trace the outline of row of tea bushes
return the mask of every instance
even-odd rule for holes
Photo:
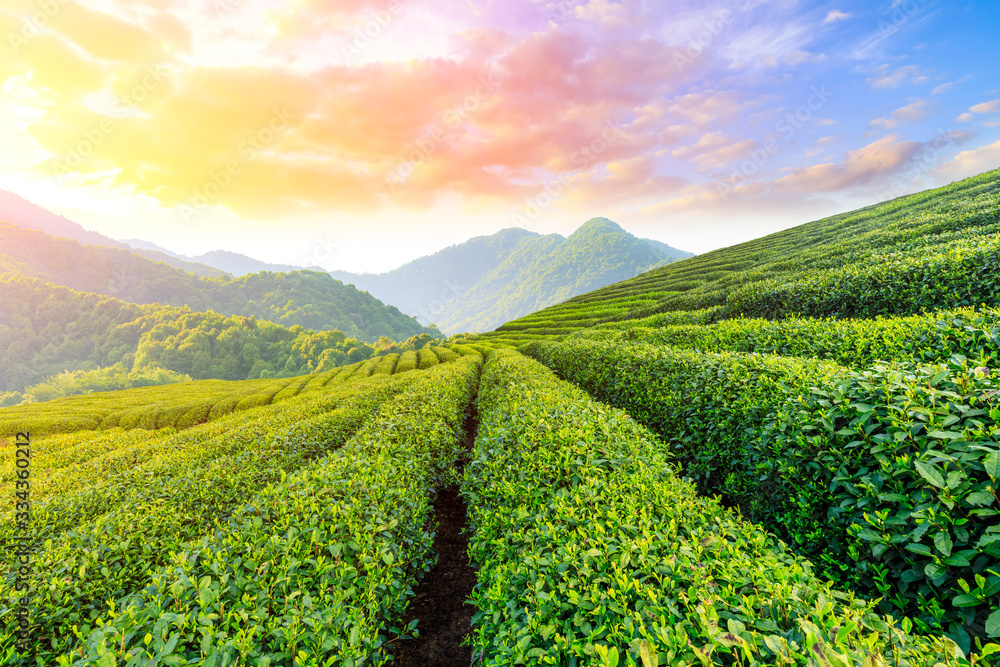
[[[713,352],[755,353],[826,359],[855,368],[864,368],[881,361],[921,361],[927,363],[946,362],[956,355],[964,356],[983,366],[997,365],[1000,355],[1000,310],[964,308],[915,316],[868,319],[789,319],[776,321],[760,319],[732,319],[705,326],[646,323],[640,326],[597,328],[580,332],[572,338],[614,341],[624,345],[642,343]]]
[[[327,410],[297,407],[295,400],[269,407],[256,423],[238,426],[202,441],[198,429],[186,432],[184,441],[175,440],[163,448],[161,455],[123,470],[112,471],[106,466],[99,468],[107,475],[92,485],[38,504],[33,519],[35,548],[31,567],[43,575],[32,596],[34,632],[41,638],[38,656],[53,658],[74,644],[74,628],[87,630],[116,598],[143,588],[150,572],[165,564],[174,550],[208,533],[257,491],[344,444],[380,406],[411,384],[408,380],[373,380],[344,396]],[[10,580],[0,581],[1,606],[15,598]],[[0,642],[14,629],[5,626]],[[15,527],[4,523],[5,533]]]

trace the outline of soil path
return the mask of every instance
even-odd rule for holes
[[[416,594],[403,625],[418,618],[419,637],[402,643],[393,653],[397,656],[392,667],[469,667],[471,663],[471,646],[461,644],[470,631],[473,608],[466,602],[476,582],[476,576],[468,561],[468,540],[464,532],[467,525],[467,508],[455,485],[439,491],[434,507],[438,528],[433,547],[439,560],[416,589]],[[460,472],[464,468],[478,428],[478,416],[474,411],[466,420],[465,450],[457,465]]]

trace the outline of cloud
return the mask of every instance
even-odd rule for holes
[[[926,117],[930,110],[928,102],[922,100],[918,100],[896,110],[892,114],[893,118],[901,122],[915,122],[921,120]]]
[[[607,0],[589,0],[586,4],[575,6],[574,13],[576,18],[614,28],[622,27],[628,24],[629,14],[628,10],[624,3]]]
[[[948,91],[956,85],[952,82],[948,82],[943,84],[939,85],[932,89],[931,93],[935,95],[941,94]]]
[[[938,166],[932,173],[940,182],[945,182],[958,180],[996,169],[1000,166],[1000,140],[991,144],[974,149],[960,152],[951,160]]]
[[[832,192],[865,185],[889,175],[904,167],[921,146],[919,142],[901,141],[895,136],[888,136],[856,150],[848,152],[843,162],[838,164],[829,163],[803,167],[793,170],[791,174],[778,179],[774,184],[777,189],[795,193]]]
[[[695,144],[677,149],[672,152],[673,157],[692,162],[699,170],[723,169],[746,157],[748,152],[757,144],[751,139],[737,140],[718,131],[710,133],[703,134]]]
[[[927,80],[927,76],[922,73],[918,66],[911,65],[903,66],[892,70],[888,65],[882,65],[876,68],[877,74],[868,80],[872,88],[877,90],[884,89],[893,89],[905,83],[916,84],[922,83]]]
[[[852,17],[854,14],[843,12],[839,10],[831,10],[827,15],[823,22],[824,24],[828,24],[847,19]]]
[[[680,76],[673,64],[675,49],[651,39],[602,37],[594,40],[568,30],[549,30],[516,39],[493,30],[464,32],[458,57],[379,62],[354,67],[335,64],[306,71],[273,63],[237,66],[204,65],[143,43],[163,44],[142,26],[88,14],[80,21],[108,36],[123,35],[118,45],[102,45],[75,29],[38,37],[25,47],[25,62],[36,84],[50,90],[50,99],[26,129],[52,157],[36,167],[41,174],[76,172],[174,207],[207,201],[246,216],[275,217],[329,210],[356,213],[394,207],[424,209],[452,196],[516,201],[547,173],[588,173],[602,164],[625,164],[653,153],[666,142],[739,113],[740,102],[733,93],[715,90],[673,97],[667,94]],[[112,111],[116,97],[128,96],[145,75],[127,55],[136,49],[168,71],[122,114]],[[615,12],[612,3],[589,3],[587,11]]]
[[[969,111],[979,114],[985,114],[994,113],[1000,110],[1000,99],[990,101],[978,104],[970,107]]]
[[[869,123],[869,128],[873,129],[876,128],[883,128],[889,130],[895,129],[898,125],[899,121],[895,119],[889,119],[882,117],[874,119]]]
[[[974,117],[973,114],[966,112],[956,116],[955,120],[958,122],[968,122],[972,121]]]

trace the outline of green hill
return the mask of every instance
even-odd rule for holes
[[[351,274],[344,272],[330,272],[334,276],[408,312],[417,314],[421,321],[434,323],[445,331],[488,331],[509,320],[596,288],[634,276],[653,267],[691,256],[662,243],[637,238],[606,218],[594,218],[566,238],[556,234],[543,235],[517,228],[506,229],[490,236],[478,237],[412,262],[385,274]]]
[[[185,306],[195,311],[212,311],[226,315],[252,316],[288,327],[296,325],[319,331],[340,330],[347,336],[373,342],[384,335],[397,341],[423,333],[435,333],[392,306],[386,306],[374,298],[323,273],[310,271],[282,274],[264,272],[233,279],[227,277],[201,278],[160,262],[155,262],[124,249],[82,245],[72,240],[50,237],[40,232],[0,222],[0,272],[14,273],[84,292],[111,296],[131,303]]]
[[[994,171],[953,184],[813,222],[731,247],[720,249],[581,295],[503,325],[498,333],[486,335],[499,340],[516,332],[519,336],[536,332],[543,335],[555,328],[561,333],[610,321],[623,321],[663,313],[712,309],[711,320],[750,315],[773,318],[795,315],[843,317],[917,313],[929,309],[981,304],[1000,305],[1000,287],[993,279],[1000,228],[1000,173]]]
[[[921,632],[946,634],[968,655],[986,638],[1000,637],[1000,448],[1000,373],[1000,173],[999,169],[947,186],[825,219],[671,265],[571,299],[462,342],[497,348],[513,347],[543,363],[599,400],[623,409],[658,435],[702,494],[717,495],[749,519],[776,533],[826,578],[878,602],[879,611],[909,618]]]
[[[564,301],[482,335],[456,336],[442,346],[419,336],[411,344],[335,371],[237,383],[187,382],[0,409],[1,490],[19,498],[0,514],[0,541],[27,542],[34,571],[52,572],[26,609],[15,589],[22,571],[15,563],[0,575],[0,617],[27,615],[43,643],[19,644],[18,623],[0,625],[0,662],[13,665],[31,649],[44,664],[387,664],[410,652],[414,630],[452,646],[465,634],[465,665],[706,665],[977,667],[998,664],[1000,619],[1000,170],[948,186],[848,213],[660,268]],[[87,294],[87,306],[65,319],[73,294],[66,290],[54,299],[13,308],[10,323],[47,322],[72,334],[74,318],[101,326],[126,317],[121,329],[192,363],[231,338],[208,314],[184,314],[180,333],[157,310]],[[574,241],[531,236],[525,272],[586,286],[575,259],[609,243],[617,254],[639,250],[606,220],[590,222]],[[514,276],[520,268],[500,263],[482,273]],[[35,282],[8,277],[25,301]],[[427,623],[465,614],[470,626]],[[140,336],[142,318],[158,323]],[[237,335],[252,326],[236,317]]]

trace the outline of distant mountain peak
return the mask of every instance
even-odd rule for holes
[[[587,221],[571,234],[570,237],[595,233],[619,233],[628,234],[620,225],[605,217],[595,217]]]

